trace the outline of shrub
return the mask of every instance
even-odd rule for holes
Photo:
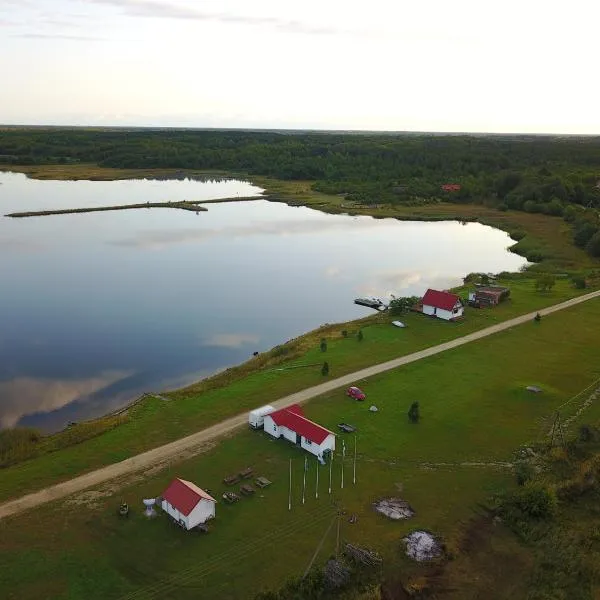
[[[525,461],[521,461],[516,464],[515,473],[518,485],[523,486],[535,476],[535,470],[531,463]]]
[[[536,521],[549,519],[554,515],[556,504],[556,496],[554,491],[540,484],[533,484],[529,481],[523,487],[504,497],[500,507],[500,512],[504,518],[510,522],[516,523],[525,520],[532,520]]]
[[[584,289],[588,286],[587,285],[585,277],[584,277],[580,275],[574,275],[570,277],[573,284],[576,289]]]
[[[364,338],[363,334],[362,329],[358,331],[357,338],[359,342],[363,340]]]
[[[416,401],[411,404],[411,405],[408,412],[408,418],[411,423],[415,424],[419,422],[420,418],[420,412],[419,403],[420,402]]]
[[[515,241],[519,241],[523,239],[526,235],[526,232],[525,232],[521,230],[517,230],[510,232],[509,237]]]
[[[323,364],[321,371],[321,372],[323,376],[327,376],[329,373],[329,365],[327,361],[326,360]]]
[[[341,333],[344,338],[347,338],[348,336],[348,332],[345,328]]]
[[[320,342],[320,348],[321,352],[326,352],[327,350],[327,342],[325,338],[322,338]]]

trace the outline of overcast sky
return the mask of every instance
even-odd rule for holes
[[[136,125],[206,127],[240,127],[454,131],[600,133],[598,35],[600,4],[595,0],[214,0],[0,0],[0,124]]]

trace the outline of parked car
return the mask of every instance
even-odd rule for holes
[[[362,401],[366,399],[366,394],[359,388],[355,386],[352,386],[347,389],[346,394],[348,396],[354,399]]]

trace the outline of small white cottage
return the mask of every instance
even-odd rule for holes
[[[184,528],[188,530],[192,529],[198,525],[204,523],[208,520],[215,517],[215,510],[216,500],[203,490],[191,482],[178,478],[172,482],[162,495],[161,507],[166,512],[180,525]]]
[[[422,300],[422,313],[446,320],[452,320],[463,316],[464,309],[461,301],[458,296],[449,292],[428,289]]]
[[[300,405],[295,404],[264,416],[264,430],[274,437],[278,438],[282,437],[297,445],[321,459],[325,450],[335,451],[335,434],[323,427],[305,418]]]

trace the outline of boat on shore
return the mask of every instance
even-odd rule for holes
[[[377,310],[385,310],[387,306],[381,299],[373,297],[367,297],[363,298],[356,298],[354,301],[355,304],[368,307]]]

